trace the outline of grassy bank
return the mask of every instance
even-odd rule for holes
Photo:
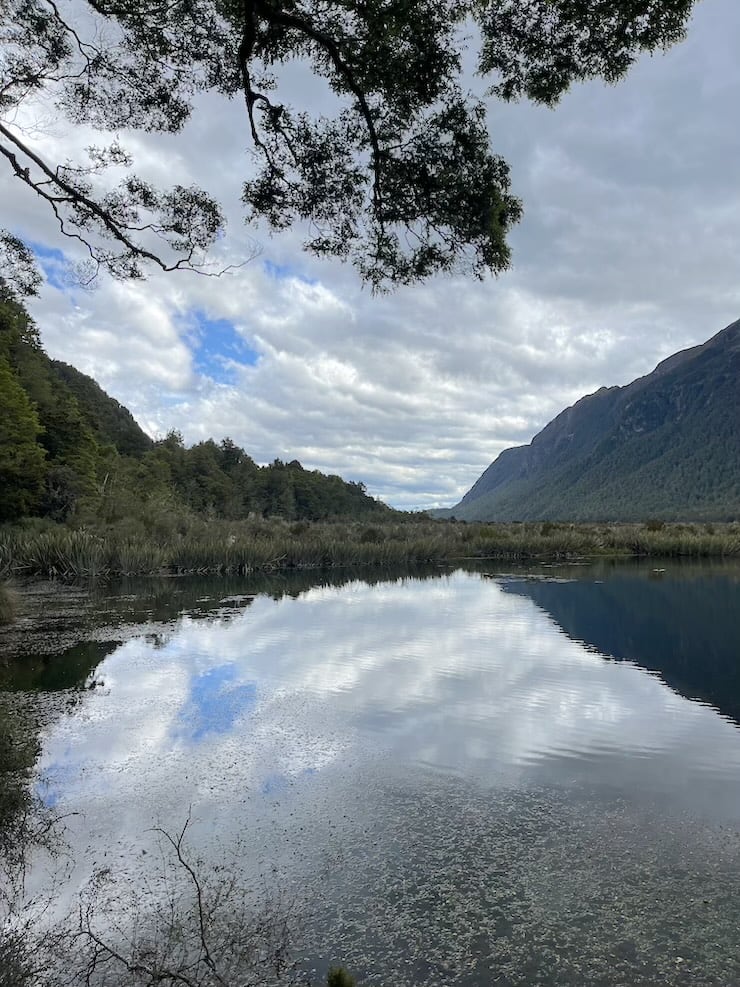
[[[10,574],[51,578],[69,578],[168,573],[244,573],[264,570],[367,565],[392,565],[452,561],[464,558],[486,558],[512,560],[543,559],[568,559],[597,556],[702,557],[740,557],[740,524],[579,524],[534,523],[510,524],[459,523],[422,520],[376,524],[357,522],[314,523],[259,520],[236,522],[181,519],[176,530],[148,531],[144,528],[73,529],[65,527],[7,528],[0,532],[0,576]]]

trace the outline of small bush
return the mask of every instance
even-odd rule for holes
[[[377,527],[367,527],[361,532],[359,540],[361,544],[376,543],[381,542],[385,540],[385,533]]]
[[[664,530],[665,526],[665,522],[663,520],[652,518],[654,519],[648,519],[645,523],[645,528],[649,531],[653,532],[660,531]]]
[[[345,968],[331,966],[327,975],[327,987],[355,987],[356,983],[355,979],[351,976]]]

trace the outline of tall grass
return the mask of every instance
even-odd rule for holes
[[[740,557],[740,524],[559,524],[550,522],[516,524],[439,522],[428,520],[365,524],[358,522],[314,523],[290,523],[279,519],[236,522],[193,519],[168,532],[148,532],[144,523],[95,530],[54,527],[41,530],[7,529],[0,533],[0,573],[64,579],[161,573],[240,573],[300,568],[431,563],[473,558],[512,560],[564,560],[596,556],[713,557]]]

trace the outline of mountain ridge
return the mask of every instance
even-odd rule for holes
[[[727,326],[704,343],[679,351],[659,363],[653,371],[623,386],[602,387],[562,411],[526,445],[506,449],[493,461],[460,502],[444,514],[465,520],[597,520],[634,521],[656,516],[669,520],[731,520],[740,514],[740,319]]]
[[[384,518],[395,515],[391,508],[367,494],[364,484],[303,467],[296,459],[286,463],[279,459],[261,467],[227,436],[218,443],[211,438],[186,448],[180,433],[173,430],[162,440],[148,437],[125,407],[105,392],[95,380],[68,364],[50,359],[43,349],[37,327],[26,310],[0,280],[0,445],[0,523],[18,523],[30,518],[73,524],[152,524],[158,516],[172,526],[187,514],[206,519],[240,520],[255,517],[278,517],[289,521]]]

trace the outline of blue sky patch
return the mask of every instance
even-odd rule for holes
[[[289,779],[287,775],[280,773],[274,772],[267,775],[263,781],[260,788],[261,795],[270,796],[282,793],[286,790],[289,784]],[[307,767],[302,770],[300,774],[301,777],[316,775],[318,773],[318,769],[314,767]]]
[[[237,719],[254,708],[257,701],[257,686],[255,682],[237,683],[235,665],[223,665],[196,676],[191,682],[189,699],[178,717],[185,736],[197,742],[212,734],[225,734],[232,730]]]
[[[60,759],[49,765],[37,779],[35,785],[35,793],[45,807],[50,808],[56,807],[64,790],[68,785],[70,781],[75,781],[79,778],[80,770],[80,764],[72,760],[71,748],[67,747],[62,754]]]
[[[68,291],[70,287],[69,270],[70,264],[62,251],[56,248],[50,248],[40,243],[33,241],[28,241],[28,245],[33,252],[41,268],[48,283],[59,290]]]
[[[35,794],[46,808],[53,808],[58,804],[59,798],[58,786],[54,783],[58,780],[47,775],[35,784]]]
[[[295,279],[310,285],[316,285],[319,281],[307,277],[301,274],[290,266],[277,264],[269,260],[265,260],[262,265],[265,272],[270,278],[277,280]]]
[[[271,773],[263,780],[260,790],[262,795],[269,796],[281,793],[287,788],[288,782],[288,778],[283,774],[275,773]]]
[[[259,352],[249,346],[236,329],[233,323],[226,319],[212,319],[203,310],[191,310],[184,319],[187,326],[193,330],[189,341],[192,347],[195,368],[201,374],[209,377],[217,382],[230,383],[234,382],[235,376],[233,363],[245,366],[255,366],[260,358]]]

